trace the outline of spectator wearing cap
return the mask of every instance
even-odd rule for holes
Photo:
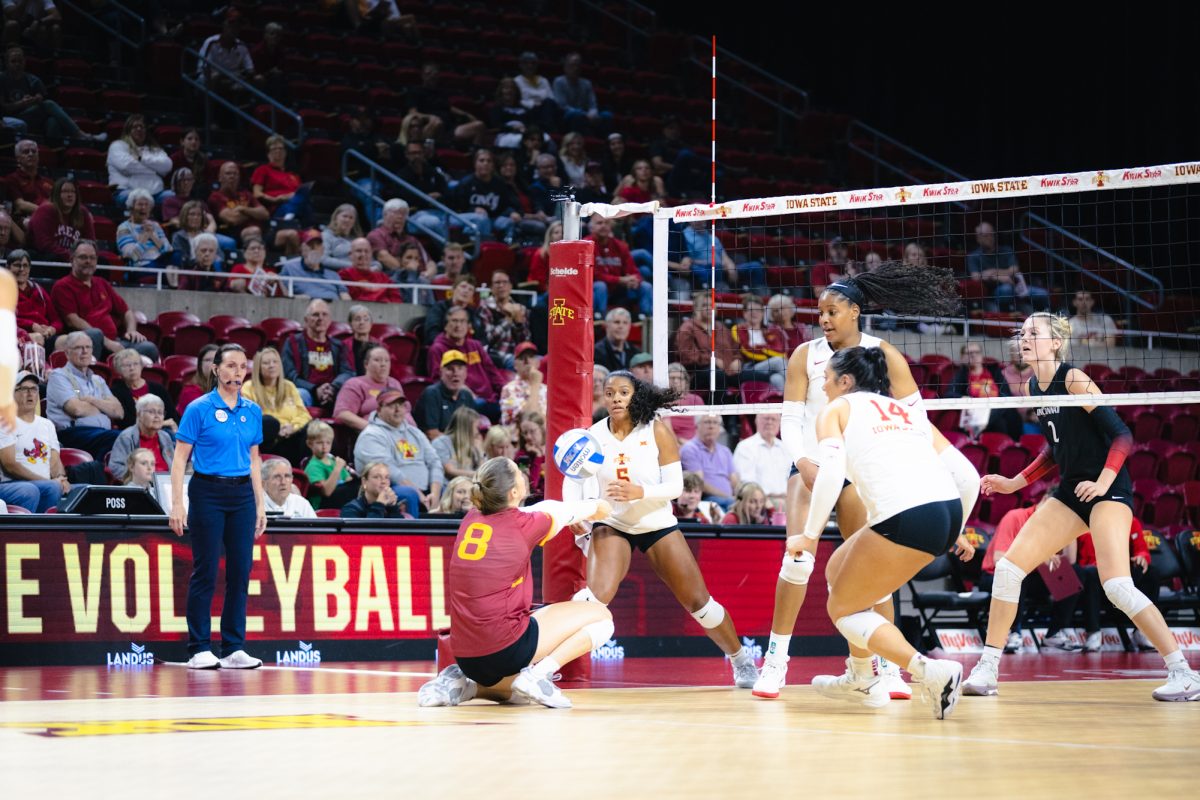
[[[375,284],[371,287],[350,285],[347,289],[354,300],[366,302],[384,302],[397,303],[401,302],[400,291],[381,269],[379,262],[372,260],[371,255],[372,246],[366,237],[357,237],[350,243],[349,256],[350,265],[338,272],[339,277],[348,284],[361,283]]]
[[[339,422],[360,431],[366,428],[371,417],[377,411],[377,398],[384,392],[390,390],[403,390],[401,383],[390,375],[391,361],[390,353],[382,344],[372,344],[364,352],[365,375],[350,378],[339,390],[333,412],[334,418]]]
[[[439,373],[439,382],[427,387],[420,396],[414,414],[414,419],[429,439],[433,440],[440,436],[449,423],[454,411],[463,406],[475,408],[476,397],[466,386],[467,372],[467,358],[461,351],[449,350],[442,354]]]
[[[223,162],[218,171],[218,186],[207,198],[208,210],[216,221],[220,233],[240,240],[244,247],[251,239],[262,239],[264,226],[269,222],[270,213],[254,196],[251,191],[241,186],[241,172],[236,161]]]
[[[58,431],[60,442],[65,446],[86,450],[99,461],[109,452],[119,432],[113,429],[113,422],[123,419],[124,410],[103,379],[92,371],[93,349],[91,337],[77,330],[67,337],[67,364],[52,371],[47,384],[47,415]]]
[[[347,300],[352,298],[335,270],[323,266],[324,252],[324,245],[321,232],[309,230],[302,237],[299,257],[287,260],[283,264],[279,274],[283,278],[292,278],[291,285],[293,297],[307,297],[331,301],[340,299]]]
[[[50,508],[56,506],[61,498],[71,487],[60,459],[60,445],[54,426],[47,418],[38,415],[39,397],[39,385],[36,375],[26,370],[17,374],[14,392],[17,414],[14,429],[8,430],[0,429],[0,466],[3,470],[0,485],[0,499],[8,504],[17,505],[35,513],[43,513]]]
[[[264,460],[261,467],[261,475],[264,495],[263,499],[265,513],[269,516],[304,519],[316,518],[316,514],[311,504],[294,489],[293,477],[291,464],[280,457]]]
[[[481,334],[485,330],[483,321],[479,308],[475,305],[476,293],[476,281],[472,275],[461,275],[455,280],[449,297],[432,305],[427,312],[423,324],[424,341],[431,343],[441,334],[445,327],[446,318],[452,310],[461,309],[468,315],[469,331]]]
[[[483,341],[494,363],[506,369],[513,369],[516,344],[531,339],[531,331],[527,320],[528,308],[512,297],[513,285],[512,279],[507,271],[496,270],[491,277],[489,295],[480,303],[480,315],[483,325]]]
[[[629,370],[634,377],[643,382],[653,384],[653,357],[647,353],[639,353],[630,360]]]
[[[526,341],[516,346],[514,353],[517,376],[502,388],[500,397],[501,423],[507,426],[516,424],[523,413],[535,412],[544,416],[547,411],[547,388],[539,368],[541,357],[534,343]]]
[[[514,78],[520,97],[520,104],[532,112],[537,123],[542,129],[547,130],[556,127],[558,111],[553,88],[549,80],[538,73],[538,58],[535,53],[528,51],[521,53],[518,60],[519,74]]]
[[[616,307],[609,310],[605,316],[605,337],[594,347],[594,363],[602,365],[610,371],[629,369],[631,360],[643,351],[628,341],[632,322],[631,314],[626,308]]]
[[[406,200],[394,198],[384,203],[382,219],[379,226],[367,233],[367,238],[371,245],[373,257],[380,263],[384,272],[393,272],[402,268],[401,256],[406,247],[415,244],[421,253],[421,260],[424,267],[420,275],[423,280],[430,280],[437,272],[437,262],[429,256],[424,247],[416,237],[407,233],[410,208]]]
[[[599,110],[592,83],[581,75],[582,59],[579,53],[570,53],[565,58],[563,64],[563,74],[554,79],[553,88],[555,101],[562,115],[564,126],[571,131],[596,133],[602,135],[611,128],[612,112]]]
[[[136,422],[120,432],[113,444],[108,463],[108,467],[114,475],[120,476],[125,474],[128,458],[133,451],[142,448],[149,450],[155,456],[155,472],[169,472],[174,453],[175,445],[170,433],[164,428],[164,415],[166,406],[160,398],[154,395],[144,395],[136,402]]]
[[[299,391],[305,406],[318,405],[332,407],[338,391],[354,374],[343,344],[327,334],[332,320],[329,305],[322,299],[313,299],[305,310],[304,329],[287,337],[281,345],[284,376],[295,384]]]
[[[469,322],[466,309],[454,308],[446,315],[444,332],[438,336],[430,346],[428,360],[430,374],[442,364],[444,354],[451,351],[458,351],[467,364],[467,385],[476,397],[476,408],[493,422],[498,422],[500,409],[498,403],[500,392],[507,380],[503,372],[497,368],[481,342],[468,336]]]
[[[108,354],[130,347],[154,361],[159,361],[158,348],[138,331],[135,314],[108,281],[95,275],[98,260],[96,244],[89,240],[79,240],[71,252],[71,272],[54,283],[50,296],[56,311],[65,324],[65,330],[83,332],[90,338],[94,353],[102,359]]]
[[[809,274],[810,282],[814,298],[819,298],[828,285],[855,275],[854,265],[848,261],[848,246],[841,236],[835,236],[826,242],[827,258],[815,264]]]
[[[370,463],[379,462],[387,464],[393,490],[400,499],[406,502],[408,512],[415,517],[420,516],[422,507],[429,509],[436,508],[445,479],[442,464],[428,438],[418,428],[405,421],[410,407],[403,390],[387,390],[379,395],[376,416],[359,435],[354,448],[355,467],[361,474]]]
[[[590,223],[590,234],[585,239],[595,242],[593,298],[596,313],[603,315],[607,313],[610,299],[617,304],[635,304],[639,313],[647,317],[651,316],[653,296],[651,283],[645,281],[635,264],[628,245],[613,236],[612,221],[594,214]]]

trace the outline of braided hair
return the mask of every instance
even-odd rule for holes
[[[823,293],[836,292],[865,313],[868,307],[885,308],[903,314],[930,316],[957,316],[962,308],[957,281],[950,270],[942,267],[919,266],[897,261],[886,261],[872,272],[864,272],[829,285]]]
[[[618,370],[611,373],[606,380],[606,385],[618,378],[628,380],[633,385],[633,395],[629,403],[628,412],[635,427],[652,422],[660,409],[672,407],[681,397],[680,392],[667,388],[662,388],[640,380],[627,370]]]

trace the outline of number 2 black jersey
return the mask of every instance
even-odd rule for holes
[[[1071,487],[1080,481],[1095,481],[1104,468],[1114,439],[1082,406],[1050,406],[1037,407],[1036,412],[1039,424],[1050,448],[1054,461],[1058,465],[1062,482]],[[1066,384],[1066,376],[1073,366],[1062,362],[1056,371],[1049,385],[1043,389],[1034,374],[1029,381],[1029,394],[1037,397],[1069,394]],[[1126,483],[1130,481],[1128,473],[1122,465],[1117,479]]]

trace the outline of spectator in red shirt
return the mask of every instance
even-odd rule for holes
[[[488,417],[494,423],[498,423],[500,418],[499,396],[508,379],[503,372],[497,368],[481,342],[468,336],[469,320],[466,310],[460,307],[452,307],[446,314],[444,332],[438,335],[429,348],[428,359],[428,374],[438,374],[445,353],[455,351],[461,353],[467,365],[467,387],[474,393],[476,410]]]
[[[238,165],[232,161],[226,161],[220,167],[218,173],[218,187],[207,198],[209,210],[218,223],[218,231],[226,235],[240,239],[244,246],[252,238],[263,238],[263,228],[270,220],[270,213],[255,197],[251,191],[241,188],[240,183],[241,174]]]
[[[287,297],[286,285],[279,280],[277,274],[266,265],[266,246],[261,238],[253,237],[245,240],[243,252],[244,263],[235,264],[231,271],[233,275],[250,276],[239,278],[232,278],[227,282],[229,291],[237,293],[245,293],[266,297]]]
[[[286,170],[287,148],[286,141],[282,136],[274,135],[266,140],[268,163],[259,166],[251,176],[253,197],[265,207],[274,219],[285,225],[276,234],[275,247],[282,249],[288,257],[299,253],[300,239],[297,228],[305,225],[308,212],[308,200],[312,185],[303,183],[300,175]]]
[[[50,351],[65,349],[65,338],[57,336],[63,329],[63,324],[51,300],[50,294],[41,286],[30,280],[31,264],[29,254],[23,250],[13,250],[8,255],[8,268],[15,278],[18,290],[17,305],[15,312],[18,328],[26,333],[30,339]]]
[[[1105,597],[1097,563],[1094,542],[1089,531],[1077,540],[1078,552],[1077,563],[1083,584],[1082,603],[1087,637],[1084,647],[1084,652],[1098,652],[1102,645],[1100,618],[1101,608],[1107,606],[1111,611],[1115,611]],[[1145,531],[1140,519],[1133,517],[1130,531],[1131,575],[1135,586],[1156,604],[1162,580],[1158,571],[1151,562],[1151,557],[1149,537],[1157,538],[1160,534]],[[1154,646],[1141,631],[1135,629],[1133,643],[1141,650],[1153,650]]]
[[[36,252],[49,258],[62,261],[68,260],[76,243],[82,239],[91,241],[95,236],[93,218],[89,210],[79,202],[77,186],[73,179],[64,177],[57,180],[53,185],[49,202],[41,204],[31,217],[28,224],[31,248]]]
[[[827,259],[814,265],[809,274],[809,279],[814,299],[819,297],[828,285],[856,274],[853,266],[848,260],[848,249],[847,245],[841,236],[835,236],[826,243],[827,251]]]
[[[376,284],[379,288],[371,288],[360,286],[347,286],[351,299],[367,302],[384,302],[397,303],[401,302],[399,290],[381,270],[378,262],[371,259],[371,243],[363,236],[351,241],[349,256],[351,265],[339,271],[338,275],[345,282],[364,282]]]
[[[101,360],[109,354],[128,348],[133,348],[153,361],[159,361],[158,348],[138,331],[135,314],[108,281],[95,275],[97,264],[97,252],[95,243],[87,239],[80,239],[74,246],[71,256],[72,271],[54,283],[51,292],[51,298],[56,311],[66,326],[65,331],[81,331],[87,333],[93,341],[93,351]]]
[[[318,405],[332,409],[338,392],[344,383],[354,376],[354,371],[347,358],[344,345],[327,335],[332,319],[329,306],[324,300],[314,299],[308,305],[304,320],[304,330],[295,333],[285,339],[281,348],[285,377],[296,385],[306,406]]]
[[[590,224],[590,234],[586,239],[595,242],[594,293],[594,311],[601,317],[607,312],[610,297],[619,304],[636,305],[642,319],[652,314],[652,288],[649,282],[644,281],[633,260],[629,247],[623,242],[612,237],[612,221],[593,215]]]
[[[3,180],[13,205],[13,216],[19,220],[27,220],[41,204],[49,200],[53,184],[49,178],[41,174],[39,170],[40,151],[37,142],[25,138],[15,144],[14,151],[17,161],[17,169],[5,176]]]

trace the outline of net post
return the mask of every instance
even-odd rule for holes
[[[580,204],[572,197],[562,202],[563,241],[575,241],[581,239],[581,229]]]
[[[669,338],[668,302],[670,294],[668,259],[669,247],[670,223],[669,217],[655,215],[653,222],[653,282],[654,290],[651,324],[651,352],[654,357],[653,363],[653,381],[657,386],[668,386]]]

